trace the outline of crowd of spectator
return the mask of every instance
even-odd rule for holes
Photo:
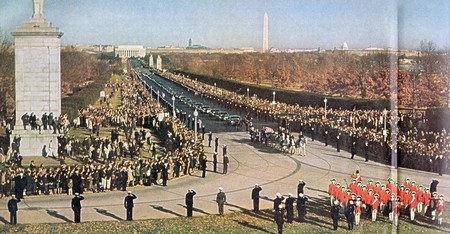
[[[154,184],[167,186],[168,180],[192,173],[200,167],[203,154],[202,140],[194,142],[194,132],[185,126],[179,119],[167,116],[160,122],[157,114],[167,112],[164,108],[153,100],[144,85],[136,77],[124,75],[121,81],[107,84],[113,91],[101,100],[100,105],[96,106],[91,105],[81,110],[80,115],[76,117],[72,124],[67,126],[68,130],[58,135],[57,152],[50,154],[43,148],[42,157],[56,157],[63,162],[61,166],[47,166],[42,164],[37,167],[33,162],[27,167],[16,162],[10,154],[2,156],[2,163],[11,164],[8,168],[0,172],[0,196],[8,196],[14,193],[19,200],[23,195],[54,194],[69,194],[82,193],[87,191],[102,192],[109,190],[119,190],[126,191],[127,187],[139,185],[148,186]],[[69,127],[87,129],[90,133],[89,137],[81,138],[70,135]],[[115,109],[109,99],[120,93],[121,99],[121,105]],[[100,128],[111,128],[111,135],[99,137]],[[64,163],[67,156],[82,164],[69,166]],[[163,141],[157,146],[152,138],[152,131]],[[150,152],[144,156],[145,151]]]
[[[317,139],[328,140],[335,145],[338,138],[342,148],[355,147],[361,153],[367,149],[374,160],[399,166],[444,173],[449,173],[450,141],[450,134],[445,129],[439,130],[433,130],[425,115],[418,112],[400,112],[396,110],[381,111],[377,110],[361,110],[357,109],[347,110],[334,107],[330,108],[294,105],[263,99],[256,96],[243,95],[213,86],[179,75],[166,72],[164,76],[182,85],[189,90],[193,90],[197,93],[230,107],[234,108],[241,113],[249,114],[254,118],[276,121],[284,128],[293,131],[298,131]],[[354,141],[357,146],[352,146]]]

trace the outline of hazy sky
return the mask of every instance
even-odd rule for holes
[[[339,47],[346,41],[350,48],[384,47],[417,49],[423,39],[434,41],[439,47],[450,46],[450,7],[449,0],[44,0],[44,14],[46,19],[50,21],[64,33],[62,44],[141,44],[147,47],[156,47],[165,45],[186,46],[190,37],[194,44],[199,44],[214,48],[230,48],[253,47],[259,50],[262,46],[263,16],[266,11],[269,17],[269,47],[283,48],[315,48],[320,47],[328,49]],[[2,34],[13,32],[17,26],[28,20],[32,14],[32,0],[0,0],[0,30]]]

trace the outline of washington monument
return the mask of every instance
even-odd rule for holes
[[[263,36],[263,45],[262,50],[263,52],[267,52],[269,50],[268,39],[268,16],[266,12],[264,15],[264,19]]]

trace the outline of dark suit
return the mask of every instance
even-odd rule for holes
[[[227,174],[227,172],[229,160],[228,156],[225,155],[223,158],[223,174]]]
[[[292,223],[294,215],[294,206],[295,198],[293,197],[288,197],[285,202],[286,209],[287,215],[287,221],[288,223]]]
[[[275,211],[275,221],[277,224],[278,233],[281,234],[282,234],[284,221],[284,209],[280,209]]]
[[[251,197],[253,201],[253,210],[255,211],[259,211],[259,192],[263,189],[259,186],[254,186],[256,187],[252,189],[252,192]]]
[[[186,194],[185,198],[185,202],[187,209],[187,217],[192,217],[193,211],[193,206],[194,198],[193,198],[196,193],[195,191],[190,191]]]
[[[75,223],[80,223],[81,209],[81,200],[84,200],[84,197],[82,196],[75,196],[72,200],[71,205],[72,209],[74,212],[74,217]]]
[[[338,205],[333,205],[331,208],[331,216],[333,220],[333,230],[337,230],[338,226],[339,214],[340,206]]]
[[[13,198],[8,201],[8,210],[10,213],[10,224],[14,225],[17,224],[17,219],[18,203],[19,201],[17,199]]]
[[[306,201],[308,201],[308,198],[306,196],[300,197],[300,195],[297,199],[297,209],[298,213],[299,221],[305,221],[306,209]]]
[[[301,193],[304,194],[304,186],[307,184],[303,181],[299,182],[299,183],[297,187],[297,195]]]
[[[132,212],[134,205],[134,204],[133,200],[137,198],[134,194],[129,194],[125,197],[124,202],[124,206],[126,209],[126,216],[127,216],[126,220],[130,221],[132,220],[132,216],[133,212]]]

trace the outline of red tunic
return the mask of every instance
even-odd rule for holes
[[[379,204],[380,206],[380,202],[377,198],[375,201],[374,199],[371,203],[372,211],[377,210],[378,210]]]
[[[361,214],[361,208],[363,204],[362,205],[362,201],[356,201],[355,204],[355,213],[360,214]]]
[[[423,198],[424,207],[425,206],[429,206],[431,197],[431,194],[429,193],[424,193]]]
[[[334,196],[334,192],[336,192],[334,190],[336,189],[336,185],[332,183],[329,185],[329,187],[328,192],[330,196]]]
[[[445,204],[444,200],[438,200],[436,206],[436,210],[438,213],[442,213],[444,209]]]
[[[418,199],[415,197],[411,197],[411,199],[409,203],[409,207],[410,211],[412,209],[417,209]]]
[[[423,197],[424,193],[422,190],[417,190],[416,195],[418,202],[422,202],[423,204],[424,200],[423,202],[424,196]]]

